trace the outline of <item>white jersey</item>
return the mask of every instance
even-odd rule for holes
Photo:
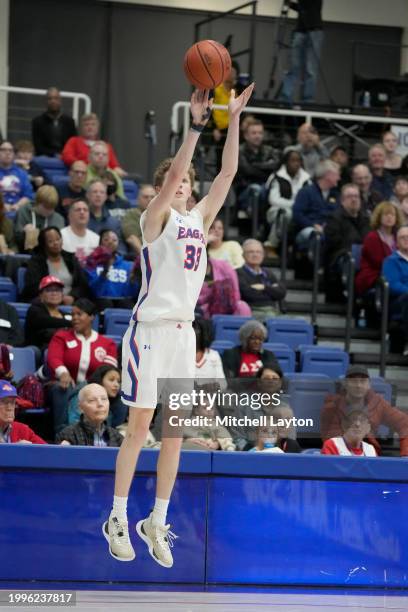
[[[143,238],[143,246],[141,254],[142,283],[138,301],[133,309],[133,321],[150,322],[161,320],[190,321],[194,320],[194,311],[204,280],[207,265],[206,244],[203,225],[203,218],[200,212],[194,209],[184,216],[171,208],[170,216],[164,229],[158,238],[151,243],[146,243],[143,234],[144,212],[140,220]]]

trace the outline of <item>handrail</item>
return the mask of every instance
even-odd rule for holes
[[[78,122],[79,118],[79,102],[81,99],[84,103],[84,113],[87,114],[91,112],[92,104],[91,99],[88,95],[84,93],[65,91],[60,91],[60,97],[73,99],[73,109],[72,114],[75,121]],[[2,85],[0,83],[0,90],[9,93],[16,93],[32,95],[39,95],[43,96],[47,93],[48,89],[42,89]]]
[[[313,119],[327,119],[386,124],[391,124],[408,125],[408,118],[398,117],[358,114],[343,112],[339,113],[297,109],[281,108],[253,107],[245,107],[243,112],[269,115],[299,117],[303,117],[307,123],[311,124]],[[178,134],[179,130],[179,110],[184,109],[183,120],[183,141],[186,137],[189,129],[189,115],[190,101],[178,101],[172,106],[171,121],[171,130],[173,134]],[[212,109],[218,109],[227,110],[228,106],[215,104]]]
[[[277,231],[277,235],[280,240],[281,244],[280,249],[280,281],[284,284],[286,283],[287,261],[288,237],[288,217],[284,210],[280,209],[277,216],[276,221]]]
[[[385,377],[386,369],[387,340],[388,320],[389,298],[389,283],[382,275],[378,280],[376,286],[376,309],[381,312],[380,341],[380,361],[379,372],[380,376]]]
[[[317,315],[318,291],[319,279],[320,260],[321,252],[321,244],[322,238],[320,233],[316,232],[313,236],[313,244],[312,248],[313,262],[313,272],[312,293],[311,316],[311,324],[316,325]]]
[[[355,271],[356,265],[355,260],[350,251],[343,256],[343,272],[342,276],[345,281],[347,294],[346,315],[344,350],[348,353],[350,351],[351,339],[351,332],[353,316],[354,294],[354,289]]]

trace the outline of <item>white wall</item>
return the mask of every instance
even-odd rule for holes
[[[372,25],[404,27],[408,22],[408,0],[323,0],[323,18],[329,21]],[[246,0],[195,0],[191,3],[191,0],[111,0],[118,2],[159,6],[174,8],[192,9],[214,11],[226,11],[243,4]],[[278,16],[282,6],[282,0],[258,0],[257,12],[261,15],[270,16]],[[290,15],[297,15],[291,11]]]
[[[8,85],[8,50],[9,28],[9,0],[0,0],[0,85]],[[0,127],[3,134],[5,136],[6,128],[6,118],[7,96],[4,92],[0,92]]]

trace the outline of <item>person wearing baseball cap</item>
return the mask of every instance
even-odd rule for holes
[[[15,421],[15,413],[17,392],[14,386],[6,380],[0,380],[0,443],[18,443],[47,444],[44,440],[36,434],[27,425]]]
[[[367,441],[374,446],[377,454],[381,454],[381,447],[377,438],[379,427],[384,425],[399,434],[400,440],[400,456],[408,456],[408,416],[398,409],[394,407],[379,394],[374,391],[371,387],[368,369],[362,365],[355,364],[350,366],[346,373],[342,388],[337,394],[329,394],[326,398],[321,413],[321,436],[324,441],[342,436],[344,419],[354,411],[362,411],[367,415],[370,425],[370,430],[366,437]]]
[[[71,327],[71,316],[59,310],[63,302],[63,295],[64,283],[58,277],[51,275],[47,275],[40,280],[39,287],[39,301],[34,302],[28,310],[25,323],[25,329],[26,341],[28,345],[36,346],[41,350],[46,348],[55,332],[59,329],[65,329]]]

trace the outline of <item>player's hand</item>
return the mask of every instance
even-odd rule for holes
[[[207,123],[211,114],[211,111],[213,103],[213,98],[209,99],[209,90],[200,90],[196,89],[193,93],[191,97],[191,101],[190,106],[192,118],[194,124],[199,125],[205,126]]]
[[[229,117],[239,116],[240,114],[247,104],[252,94],[255,85],[254,81],[242,92],[238,98],[235,97],[235,90],[233,89],[231,90],[229,103],[228,107]]]

